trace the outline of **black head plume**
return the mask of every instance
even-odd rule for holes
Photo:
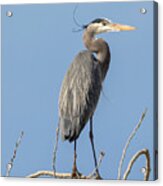
[[[86,25],[83,25],[83,29],[85,29],[91,24],[95,23],[99,23],[103,21],[105,19],[99,18],[94,19],[93,21]]]
[[[104,21],[106,19],[98,18],[94,20],[89,24],[94,23],[100,23]]]
[[[79,27],[79,29],[73,29],[73,32],[79,32],[87,28],[90,24],[97,23],[101,23],[105,21],[110,22],[110,21],[105,18],[97,18],[95,19],[91,22],[87,24],[83,25],[81,25],[78,21],[75,16],[77,8],[78,8],[78,3],[74,9],[73,14],[73,20],[77,27]]]
[[[106,22],[106,21],[111,23],[111,21],[105,18],[97,18],[95,19],[88,24],[87,25],[83,25],[83,29],[85,29],[90,25],[96,23],[101,23]]]

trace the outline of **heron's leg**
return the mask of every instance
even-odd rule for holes
[[[100,177],[98,169],[97,160],[96,155],[94,142],[93,131],[93,116],[91,116],[90,121],[90,131],[89,135],[91,143],[93,154],[95,166],[97,176],[99,176]]]
[[[74,157],[73,168],[72,172],[75,173],[76,173],[77,169],[76,162],[77,157],[76,148],[76,144],[77,146],[76,141],[75,139],[74,144]]]
[[[77,156],[76,149],[77,145],[77,141],[75,139],[74,144],[74,159],[72,171],[72,178],[80,178],[81,177],[81,173],[78,171],[76,162]]]

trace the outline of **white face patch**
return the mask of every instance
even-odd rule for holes
[[[95,23],[93,24],[92,25],[93,29],[94,27],[95,33],[96,34],[98,34],[106,32],[112,31],[111,25],[110,27],[109,24],[104,25],[103,23]]]
[[[119,28],[114,25],[111,21],[112,20],[104,19],[100,22],[95,22],[89,25],[90,28],[94,31],[96,35],[101,33],[110,32],[119,32],[120,30]]]
[[[91,25],[90,26],[95,32],[95,34],[98,34],[109,31],[109,26],[105,25],[102,24],[104,23],[94,23]]]
[[[109,26],[105,26],[101,25],[103,26],[97,28],[97,32],[96,33],[98,34],[111,31],[111,28]]]

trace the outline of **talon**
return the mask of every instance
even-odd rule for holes
[[[78,171],[76,166],[74,166],[72,172],[72,178],[75,179],[76,177],[76,179],[81,177],[81,173]]]
[[[96,172],[96,174],[95,178],[99,180],[103,179],[102,178],[99,173],[100,172]]]
[[[74,164],[72,171],[72,178],[75,178],[77,176],[76,171],[77,173],[77,169],[75,165]]]

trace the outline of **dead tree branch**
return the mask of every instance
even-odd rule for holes
[[[55,172],[54,174],[54,171],[42,170],[40,171],[39,171],[29,175],[29,176],[26,177],[29,178],[37,178],[43,176],[48,176],[58,178],[62,179],[60,178],[68,179],[72,178],[72,174],[70,173],[59,173]],[[85,177],[82,173],[79,178],[78,176],[78,179],[90,179],[90,178],[86,176]]]
[[[101,175],[96,175],[96,170],[99,169],[100,166],[105,155],[105,153],[101,151],[100,154],[98,161],[97,167],[95,167],[95,168],[92,172],[88,177],[92,178],[91,177],[93,178],[95,174],[95,176],[99,176]],[[100,176],[99,179],[102,179]]]
[[[76,175],[76,177],[72,177],[72,173],[60,173],[49,170],[44,170],[38,171],[27,176],[27,178],[37,178],[43,176],[48,176],[58,178],[63,178],[68,179],[72,178],[75,179],[73,178],[78,179],[102,179],[102,178],[98,176],[100,175],[96,175],[95,172],[96,169],[94,169],[91,174],[90,174],[87,176],[86,176],[82,174],[81,173]],[[104,156],[105,154],[104,152],[100,152],[100,154],[98,162],[98,166],[99,168],[101,164]]]
[[[95,170],[100,167],[101,164],[105,154],[104,152],[100,152],[100,155],[98,160],[98,164],[96,168],[90,174],[86,175],[79,173],[81,174],[77,174],[74,178],[72,175],[72,173],[60,173],[56,171],[56,156],[58,148],[59,134],[59,124],[56,130],[56,141],[54,145],[53,156],[52,167],[54,168],[51,170],[41,170],[33,173],[25,177],[32,178],[36,178],[40,177],[45,176],[53,177],[61,179],[61,178],[68,179],[72,179],[70,178],[77,179],[103,179],[102,177],[98,177],[100,176],[94,173],[96,172]],[[143,172],[144,176],[144,180],[148,180],[149,179],[150,171],[150,158],[149,151],[146,149],[142,149],[135,154],[130,161],[126,170],[123,176],[123,178],[125,181],[128,177],[135,162],[140,156],[144,155],[146,159],[145,171]],[[131,133],[127,141],[123,150],[121,158],[118,169],[118,178],[116,179],[121,179],[121,173],[122,167],[126,154],[128,148],[133,138],[136,134],[142,123],[145,117],[147,110],[147,108],[142,114],[140,119],[138,123],[134,129]],[[17,151],[20,144],[22,140],[24,133],[25,132],[21,132],[20,136],[17,141],[15,147],[13,155],[10,161],[7,166],[7,169],[6,176],[10,176],[11,169],[13,168],[13,164],[16,157]]]
[[[23,131],[22,131],[15,145],[15,146],[14,150],[13,155],[10,161],[7,165],[6,177],[9,177],[14,164],[14,161],[16,157],[17,151],[19,147],[19,146],[21,143],[24,133]]]
[[[71,174],[69,173],[59,173],[55,172],[54,174],[54,171],[46,170],[40,170],[42,171],[38,171],[29,175],[29,176],[26,177],[29,178],[37,178],[43,176],[47,176],[59,178],[70,178],[71,176]]]
[[[144,179],[146,182],[149,178],[150,172],[150,157],[148,149],[143,149],[139,151],[132,157],[132,158],[129,163],[126,171],[124,174],[123,179],[126,180],[127,180],[129,173],[130,173],[133,166],[133,165],[138,158],[142,155],[144,155],[146,159],[145,171],[143,172],[144,174]]]
[[[52,165],[54,173],[56,172],[56,156],[58,148],[59,134],[59,123],[58,126],[56,130],[56,139],[53,152],[53,158]],[[55,176],[55,175],[54,174],[54,176]]]
[[[128,139],[127,140],[127,141],[123,150],[121,158],[118,169],[118,178],[116,179],[120,180],[121,178],[122,167],[126,154],[128,148],[133,138],[136,134],[142,123],[145,117],[147,110],[146,108],[145,110],[142,114],[140,119],[138,123],[134,129],[131,133]]]

